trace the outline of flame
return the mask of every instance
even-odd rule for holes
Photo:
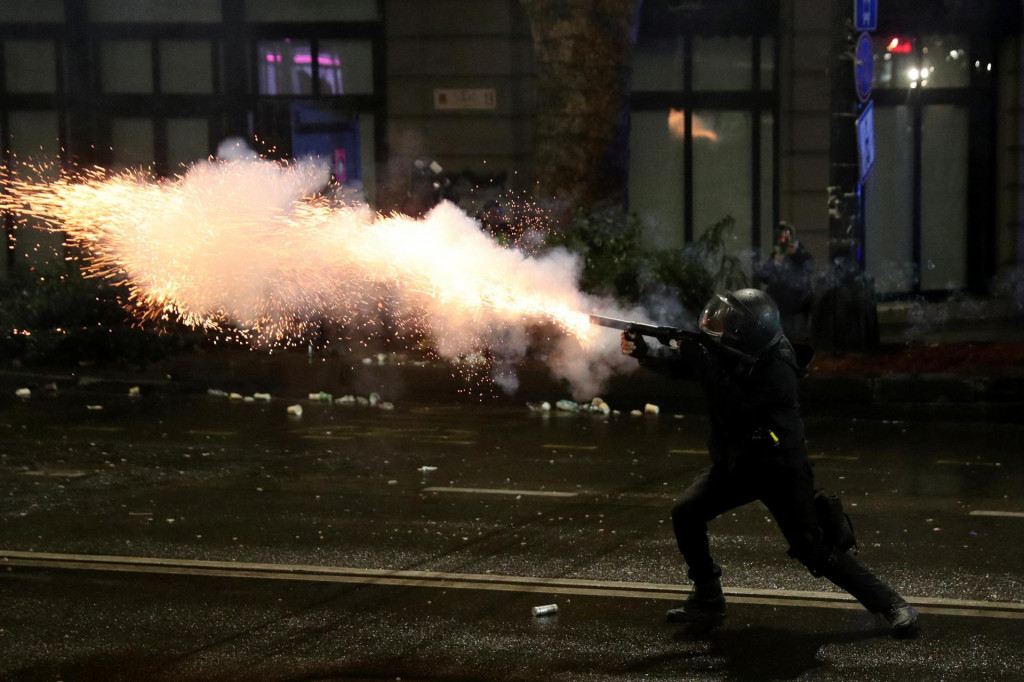
[[[670,133],[675,140],[683,140],[685,137],[685,111],[676,109],[671,109],[668,118],[668,125]],[[692,134],[695,139],[703,138],[715,142],[719,141],[719,136],[702,121],[695,113],[692,117]]]
[[[577,263],[563,251],[537,257],[499,246],[456,206],[444,202],[420,220],[398,215],[377,215],[362,205],[340,205],[316,193],[326,180],[322,167],[312,162],[287,164],[257,158],[197,163],[181,176],[160,180],[140,171],[114,173],[95,167],[51,180],[26,178],[9,170],[0,170],[0,211],[42,221],[46,229],[61,230],[69,242],[83,248],[83,269],[86,275],[126,283],[132,312],[141,320],[173,319],[212,332],[232,331],[253,344],[285,345],[306,331],[311,320],[374,324],[366,312],[387,308],[397,318],[425,328],[459,353],[496,328],[536,321],[552,323],[586,347],[595,335],[576,284]]]

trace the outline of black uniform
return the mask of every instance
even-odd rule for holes
[[[679,549],[689,567],[689,576],[697,586],[714,580],[722,573],[709,552],[707,523],[726,511],[759,499],[769,508],[789,544],[789,554],[803,563],[815,576],[823,576],[850,593],[870,611],[885,614],[906,603],[894,590],[876,578],[848,551],[838,551],[826,545],[813,504],[814,478],[806,447],[797,387],[798,378],[805,373],[790,342],[784,337],[750,364],[714,343],[685,340],[677,348],[661,347],[638,353],[641,365],[677,378],[699,380],[707,401],[712,429],[709,446],[712,463],[710,468],[697,477],[675,504],[672,511],[673,526]]]

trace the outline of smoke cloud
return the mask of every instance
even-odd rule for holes
[[[197,163],[181,176],[161,181],[134,172],[110,177],[99,171],[71,181],[20,183],[4,178],[13,190],[0,208],[39,216],[85,249],[87,274],[127,282],[136,312],[143,320],[174,319],[217,333],[236,334],[256,346],[286,346],[320,320],[365,327],[380,325],[381,316],[429,336],[436,351],[447,360],[487,355],[493,382],[510,393],[519,386],[514,369],[531,348],[530,328],[540,322],[555,330],[546,359],[554,375],[568,381],[576,398],[597,394],[611,375],[636,364],[618,354],[618,332],[588,325],[587,312],[644,319],[643,311],[623,311],[609,301],[591,298],[578,290],[580,264],[573,254],[556,248],[536,257],[498,244],[475,221],[451,203],[441,203],[422,218],[375,215],[366,205],[341,205],[320,194],[328,180],[328,167],[315,159],[283,164],[260,159],[239,140],[223,143],[217,160]]]

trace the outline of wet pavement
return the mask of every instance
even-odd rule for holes
[[[921,637],[893,640],[882,623],[786,556],[783,538],[759,502],[727,514],[711,525],[713,552],[723,568],[730,613],[715,627],[692,629],[664,623],[664,611],[685,599],[687,586],[666,517],[676,495],[706,465],[706,420],[696,412],[638,417],[531,412],[525,405],[397,402],[393,411],[292,399],[250,403],[205,395],[110,390],[96,386],[0,396],[0,594],[0,680],[318,680],[323,679],[584,680],[1018,680],[1024,660],[1024,578],[1022,425],[965,420],[852,419],[809,410],[808,431],[819,485],[842,495],[858,531],[862,560],[922,610]],[[532,606],[557,603],[557,615],[535,618]],[[293,403],[304,407],[301,418],[286,414]]]

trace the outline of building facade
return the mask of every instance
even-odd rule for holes
[[[535,92],[531,31],[518,0],[132,0],[5,0],[0,5],[0,126],[5,162],[43,160],[118,168],[142,166],[166,176],[214,153],[226,138],[246,138],[258,152],[282,158],[314,154],[330,159],[335,179],[384,211],[402,205],[416,161],[435,161],[455,185],[528,190],[532,169]],[[728,214],[735,218],[732,249],[750,259],[761,257],[779,220],[790,221],[821,266],[830,259],[829,178],[836,158],[833,147],[835,60],[835,12],[853,11],[854,1],[788,0],[645,0],[638,7],[630,103],[630,208],[644,219],[647,241],[656,248],[678,248]],[[875,160],[860,186],[857,257],[883,297],[960,290],[984,291],[997,272],[1020,265],[1023,246],[1020,9],[1017,0],[878,0],[878,22],[871,35]],[[14,240],[3,270],[59,259],[59,239],[37,236]],[[463,208],[477,212],[484,197],[462,191]],[[19,229],[7,218],[8,234]]]

